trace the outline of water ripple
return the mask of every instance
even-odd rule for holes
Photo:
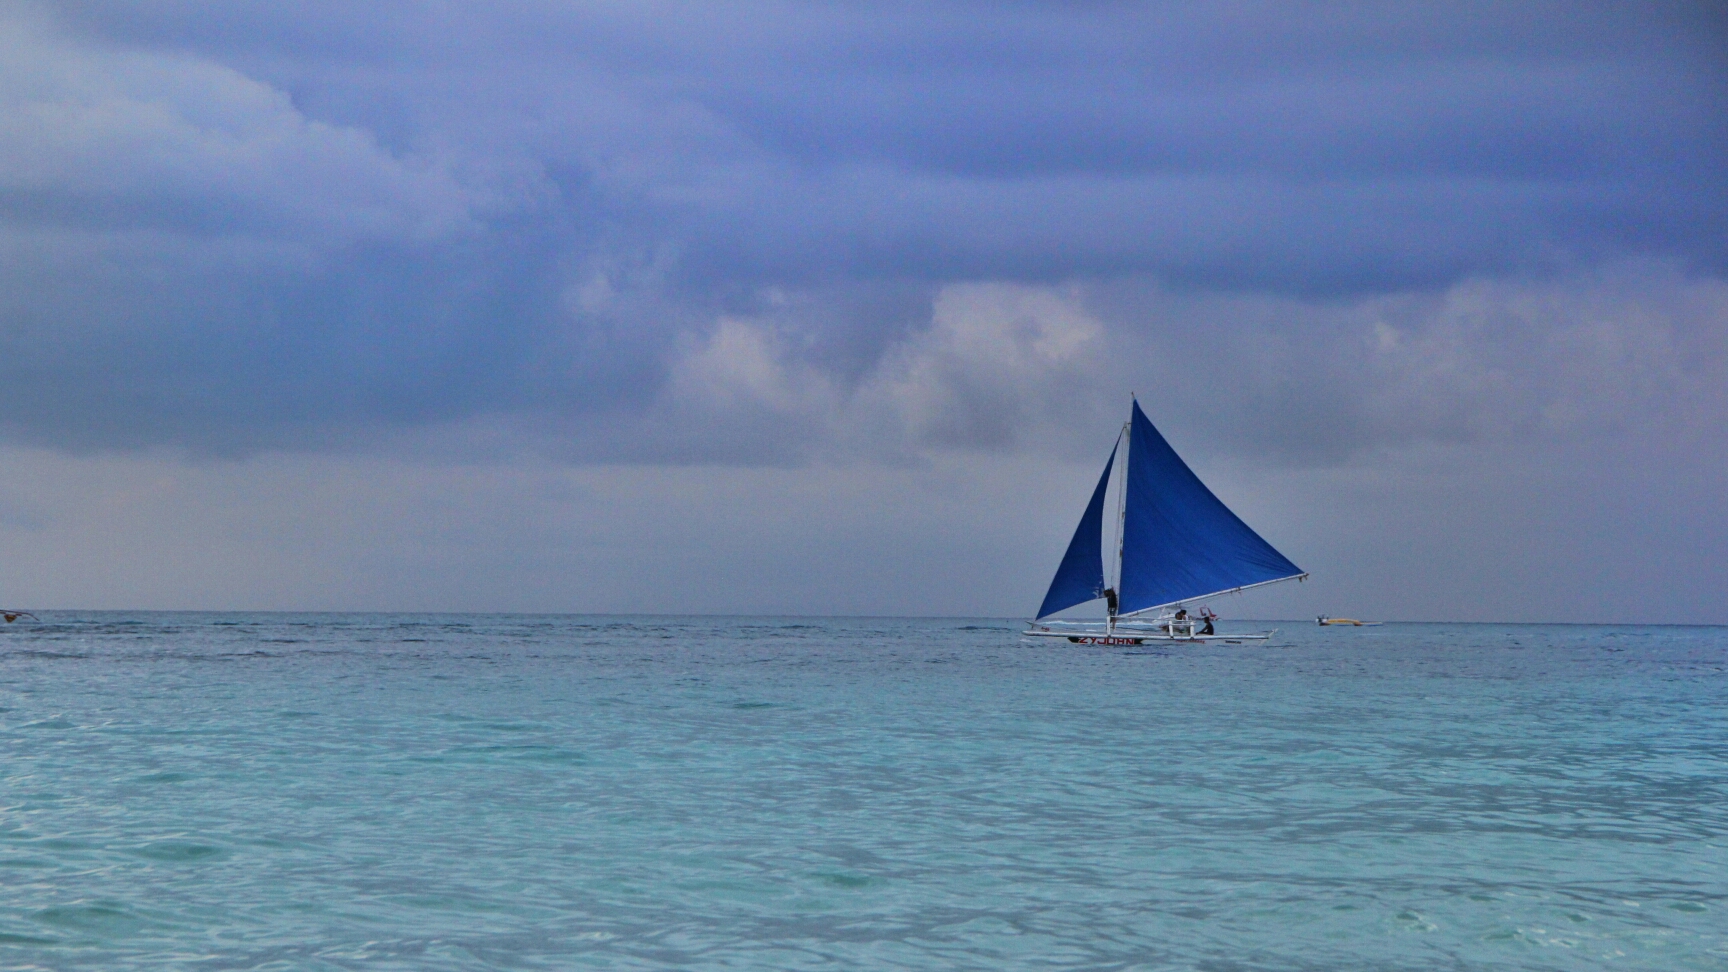
[[[1720,967],[1728,936],[1728,633],[1722,629],[1400,625],[1353,631],[1289,628],[1269,647],[1215,645],[1127,653],[1021,643],[1011,622],[398,615],[58,615],[0,635],[0,967],[63,969],[625,968],[1184,969],[1675,969]]]

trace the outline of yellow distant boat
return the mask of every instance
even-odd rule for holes
[[[1377,626],[1380,622],[1365,622],[1360,620],[1347,618],[1334,618],[1320,615],[1317,619],[1317,624],[1324,626],[1338,625],[1339,626]]]

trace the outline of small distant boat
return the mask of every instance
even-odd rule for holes
[[[1317,617],[1317,624],[1321,626],[1378,626],[1381,622],[1367,622],[1355,619],[1345,618],[1335,618],[1322,615]]]
[[[1201,482],[1149,421],[1136,400],[1034,621],[1025,632],[1028,636],[1062,638],[1078,644],[1131,645],[1167,641],[1264,641],[1274,633],[1218,634],[1213,626],[1216,615],[1203,606],[1191,615],[1186,604],[1283,581],[1305,579],[1308,575],[1246,525]],[[1116,535],[1112,562],[1115,584],[1107,585],[1102,544],[1104,505],[1121,452]],[[1105,621],[1047,621],[1048,616],[1102,597],[1108,613]]]

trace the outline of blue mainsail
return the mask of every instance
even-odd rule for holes
[[[1101,551],[1104,501],[1117,449],[1114,445],[1112,452],[1038,613],[1039,618],[1103,596],[1104,575]]]
[[[1124,507],[1118,579],[1119,616],[1264,583],[1304,576],[1302,570],[1258,535],[1223,504],[1182,461],[1134,401],[1132,405],[1128,452],[1125,461]],[[1109,459],[1037,615],[1039,619],[1104,595],[1105,577],[1101,551],[1104,502],[1120,440]]]
[[[1302,570],[1258,535],[1222,503],[1185,464],[1147,418],[1135,400],[1132,410],[1119,590],[1121,615],[1268,582],[1302,576]]]

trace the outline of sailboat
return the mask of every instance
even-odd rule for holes
[[[1273,634],[1216,634],[1211,609],[1201,606],[1190,616],[1188,603],[1309,576],[1251,529],[1203,484],[1146,417],[1136,399],[1040,608],[1025,634],[1087,644],[1136,645],[1151,641],[1265,640]],[[1107,585],[1102,542],[1105,500],[1121,455],[1112,563],[1114,584]],[[1107,619],[1101,622],[1046,620],[1053,614],[1098,599],[1106,601]]]

